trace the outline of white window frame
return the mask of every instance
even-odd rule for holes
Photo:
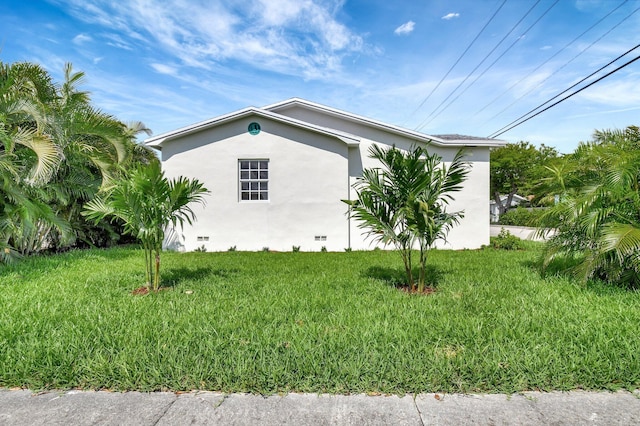
[[[244,203],[269,202],[269,159],[262,158],[256,159],[244,159],[238,159],[238,201]]]

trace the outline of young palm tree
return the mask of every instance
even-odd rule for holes
[[[394,245],[401,255],[409,285],[420,292],[424,291],[427,254],[437,240],[445,239],[449,229],[462,217],[462,212],[446,213],[446,206],[452,198],[451,192],[459,191],[469,171],[461,151],[457,153],[449,168],[442,165],[440,156],[429,154],[426,148],[416,147],[408,152],[404,152],[395,147],[384,149],[374,144],[370,149],[370,157],[380,162],[381,168],[365,169],[354,186],[357,196],[355,200],[344,201],[350,205],[349,215],[360,222],[359,227],[365,229],[367,234],[375,241],[387,245]],[[412,260],[412,250],[417,243],[420,250],[420,266],[417,286],[413,275]]]
[[[469,164],[463,160],[464,155],[463,151],[457,152],[448,168],[441,164],[441,157],[423,150],[423,176],[421,180],[421,185],[417,189],[418,196],[409,202],[410,209],[407,215],[407,220],[410,231],[414,234],[418,242],[420,251],[418,287],[419,292],[423,291],[425,283],[426,264],[428,251],[433,247],[438,240],[446,240],[449,231],[464,216],[462,211],[448,213],[445,208],[453,198],[452,193],[460,191],[469,171]]]
[[[161,170],[159,161],[155,160],[148,165],[136,168],[128,177],[117,181],[107,193],[87,203],[83,214],[96,222],[106,217],[123,220],[124,232],[135,237],[141,241],[145,254],[147,285],[157,291],[160,285],[160,257],[166,229],[169,224],[183,226],[185,222],[191,224],[196,217],[189,205],[194,202],[204,204],[204,195],[209,191],[197,180],[190,180],[182,177],[168,181]]]

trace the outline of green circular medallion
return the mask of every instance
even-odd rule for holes
[[[256,122],[249,123],[248,130],[251,135],[256,135],[260,133],[261,129],[260,125]]]

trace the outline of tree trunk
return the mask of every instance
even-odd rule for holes
[[[503,205],[500,197],[500,193],[496,191],[493,195],[494,195],[494,200],[496,204],[498,207],[498,216],[501,216],[506,210],[505,206]]]
[[[420,250],[420,266],[418,286],[418,292],[421,293],[423,292],[425,287],[426,271],[426,250],[421,243]]]
[[[160,279],[160,254],[156,250],[155,255],[155,267],[154,286],[154,290],[158,290],[159,289]]]
[[[500,193],[498,192],[494,192],[494,200],[499,210],[499,214],[500,216],[506,212],[510,207],[513,199],[513,197],[517,191],[517,189],[515,189],[507,194],[507,198],[503,204],[500,197]]]

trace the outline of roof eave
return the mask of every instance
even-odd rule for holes
[[[303,122],[293,118],[281,115],[271,111],[267,111],[259,108],[250,107],[235,112],[204,121],[153,137],[146,139],[143,143],[148,146],[161,150],[164,143],[177,138],[185,136],[238,119],[251,115],[256,115],[276,121],[330,136],[340,140],[350,147],[359,145],[360,139],[352,135]]]
[[[287,106],[300,105],[328,113],[342,118],[379,128],[392,133],[411,138],[419,142],[432,144],[441,147],[498,147],[503,146],[506,142],[491,140],[484,140],[480,139],[470,140],[445,140],[438,137],[399,127],[330,107],[299,98],[291,98],[286,100],[262,107],[265,110],[272,111],[287,107]]]

